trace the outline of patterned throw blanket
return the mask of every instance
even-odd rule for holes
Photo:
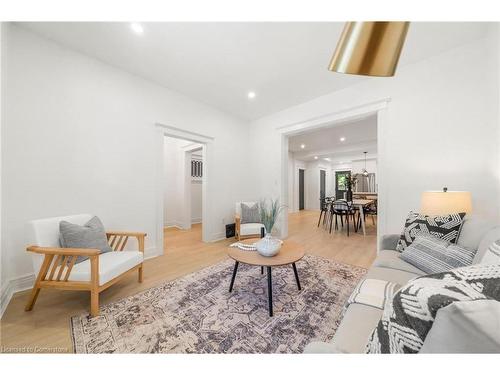
[[[387,301],[382,317],[372,334],[367,345],[367,353],[418,353],[422,346],[426,337],[432,326],[438,310],[456,301],[469,301],[489,299],[500,301],[500,264],[479,264],[471,266],[460,268],[445,272],[420,277],[411,281],[400,289],[395,295],[393,299]]]

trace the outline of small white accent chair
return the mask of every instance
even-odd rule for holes
[[[263,224],[259,223],[247,223],[241,224],[241,216],[242,212],[241,207],[241,203],[245,204],[250,207],[259,203],[255,202],[236,202],[235,209],[235,230],[236,238],[238,241],[245,238],[260,238],[261,234],[261,228],[265,229]]]
[[[31,311],[42,288],[89,291],[91,298],[90,312],[93,317],[99,315],[99,293],[114,284],[124,276],[133,271],[138,270],[138,281],[142,283],[143,277],[144,243],[146,233],[136,232],[120,232],[114,231],[106,232],[108,242],[113,251],[101,254],[98,249],[61,248],[59,240],[59,223],[64,220],[81,226],[91,219],[94,215],[86,214],[76,215],[36,220],[29,222],[29,239],[34,245],[28,247],[27,251],[31,252],[34,271],[37,276],[35,283],[25,309],[27,311]],[[125,250],[129,237],[135,237],[138,242],[138,250]],[[89,258],[75,265],[78,256],[88,256]]]

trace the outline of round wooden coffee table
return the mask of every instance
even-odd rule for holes
[[[239,263],[243,263],[261,267],[261,274],[265,266],[267,270],[268,290],[269,315],[273,317],[272,292],[272,281],[271,268],[278,266],[292,265],[298,289],[301,290],[300,281],[295,263],[304,257],[305,253],[302,247],[293,241],[284,241],[279,253],[272,257],[265,257],[261,255],[256,251],[248,251],[233,247],[228,248],[228,256],[236,261],[233,271],[232,278],[230,283],[229,292],[232,292],[234,283],[238,268]],[[260,239],[254,238],[240,241],[241,243],[252,244],[258,241]]]

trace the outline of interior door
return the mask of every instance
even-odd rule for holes
[[[320,170],[320,199],[324,199],[326,195],[326,171],[324,170]]]
[[[304,169],[299,169],[299,210],[303,210],[304,208]]]
[[[351,172],[349,171],[336,171],[335,174],[335,199],[345,199],[344,194],[347,190],[347,185],[346,180],[349,176],[350,178]]]

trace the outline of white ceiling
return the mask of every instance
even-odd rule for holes
[[[327,67],[343,26],[342,23],[168,23],[143,23],[144,33],[138,36],[132,32],[128,23],[101,22],[69,23],[39,22],[35,23],[21,23],[20,25],[81,52],[182,93],[244,119],[255,119],[359,82],[364,79],[388,79],[353,76],[329,72]],[[401,65],[421,60],[479,37],[487,31],[488,23],[412,23],[401,59]],[[247,100],[247,92],[254,90],[258,96],[252,101]]]
[[[363,119],[317,130],[294,136],[289,138],[289,151],[293,152],[295,158],[299,160],[308,161],[313,161],[317,155],[318,160],[330,159],[329,161],[333,163],[346,163],[351,161],[364,159],[364,151],[368,152],[367,157],[371,158],[376,157],[377,147],[377,123],[375,115]],[[341,136],[345,138],[345,141],[340,141]],[[302,143],[306,148],[301,148]]]

